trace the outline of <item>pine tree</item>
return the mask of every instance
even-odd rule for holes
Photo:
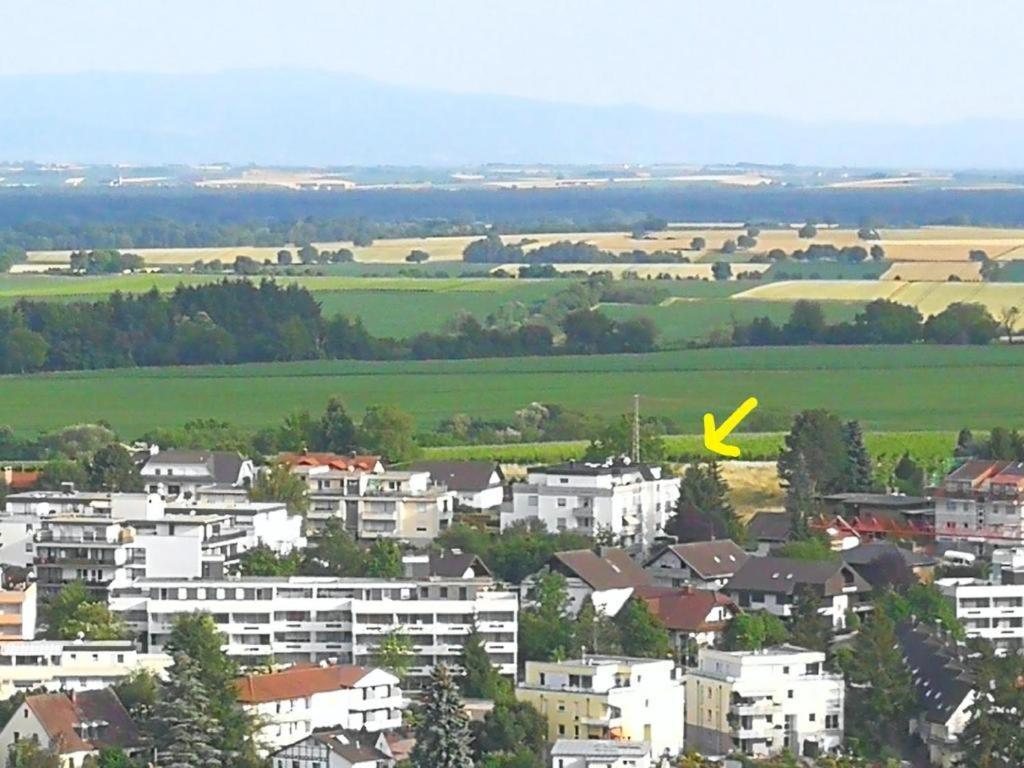
[[[875,486],[874,479],[873,461],[864,443],[863,431],[858,421],[854,420],[844,423],[843,438],[847,451],[849,476],[846,490],[850,492],[871,492]]]
[[[463,695],[469,698],[497,700],[510,697],[509,683],[503,678],[492,663],[486,651],[482,637],[474,625],[464,644],[460,662],[465,672],[460,682]]]
[[[794,645],[814,651],[827,652],[829,648],[829,642],[832,636],[832,626],[829,618],[819,612],[820,601],[811,591],[804,589],[797,594],[790,627],[790,637],[789,642]]]
[[[448,667],[442,663],[433,669],[420,714],[420,721],[416,731],[416,743],[411,756],[412,768],[473,768],[472,740],[467,717],[454,680]]]
[[[1015,654],[996,658],[990,645],[980,642],[975,644],[970,655],[972,676],[976,682],[976,695],[970,711],[970,719],[959,739],[962,749],[960,765],[964,768],[1009,768],[1024,765],[1024,701],[1024,693],[1019,686],[1019,681],[1024,673],[1024,660]]]
[[[157,752],[157,764],[164,768],[218,768],[225,763],[225,754],[216,746],[222,739],[218,723],[211,713],[208,693],[200,678],[201,671],[196,663],[183,654],[177,654],[169,671],[169,680],[157,705],[152,724],[152,736]]]
[[[815,487],[802,453],[798,453],[795,457],[793,464],[793,469],[785,495],[784,507],[791,520],[791,539],[798,541],[805,540],[810,536],[809,519],[816,514]]]
[[[651,613],[645,601],[632,597],[623,607],[615,617],[615,624],[619,631],[623,653],[629,656],[645,658],[665,658],[671,655],[672,651],[671,639],[667,630],[658,618]]]
[[[677,536],[682,541],[701,540],[705,534],[715,538],[729,538],[740,542],[744,535],[744,528],[729,500],[730,489],[722,476],[717,460],[704,463],[692,463],[684,471],[674,517],[667,523],[666,532]],[[696,532],[698,539],[691,536],[694,524],[706,530]]]

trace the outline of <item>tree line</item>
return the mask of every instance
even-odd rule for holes
[[[820,303],[808,300],[795,301],[787,322],[780,325],[767,316],[758,317],[747,323],[734,323],[730,342],[736,346],[783,346],[813,344],[910,344],[920,342],[940,344],[986,344],[997,338],[1005,327],[991,315],[984,305],[971,303],[954,303],[926,320],[916,308],[880,298],[870,303],[849,322],[828,323]]]
[[[467,315],[448,333],[423,333],[404,341],[372,336],[358,320],[339,315],[324,319],[318,302],[307,289],[292,285],[283,287],[272,281],[225,280],[219,283],[196,286],[180,286],[170,295],[153,291],[137,295],[117,293],[93,303],[69,303],[20,300],[12,307],[0,309],[0,373],[176,365],[189,365],[329,359],[423,359],[651,351],[655,346],[655,328],[649,320],[611,320],[597,310],[580,309],[560,319],[564,339],[557,343],[550,325],[530,318],[505,328],[486,327]]]

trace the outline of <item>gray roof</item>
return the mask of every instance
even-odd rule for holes
[[[925,497],[894,494],[868,493],[839,493],[821,497],[824,501],[856,506],[869,506],[896,509],[910,509],[930,505],[931,501]]]
[[[172,449],[152,455],[143,467],[148,467],[169,464],[188,464],[203,465],[207,468],[208,474],[216,483],[230,485],[236,483],[242,466],[245,460],[238,452],[225,451],[182,450]]]
[[[626,474],[639,473],[646,481],[655,479],[653,465],[641,463],[634,464],[628,461],[618,460],[603,463],[578,461],[573,460],[561,464],[533,467],[529,471],[560,475],[597,476],[609,474],[618,476]]]
[[[730,539],[710,541],[702,541],[671,545],[650,558],[644,565],[648,565],[667,551],[674,553],[680,561],[703,578],[712,578],[733,575],[750,556]]]
[[[421,461],[411,464],[410,469],[414,471],[428,471],[434,480],[445,484],[449,489],[462,492],[476,492],[485,490],[493,486],[491,479],[493,474],[497,472],[499,486],[504,478],[500,468],[495,462],[483,461]]]
[[[624,550],[616,548],[604,548],[600,555],[591,550],[577,550],[557,552],[550,558],[548,564],[551,569],[569,576],[577,576],[595,590],[619,589],[653,584],[651,575],[640,567]]]
[[[650,744],[646,742],[599,740],[584,740],[558,739],[550,750],[553,757],[564,756],[579,756],[599,758],[632,757],[642,757],[650,754]]]
[[[869,565],[888,555],[895,554],[899,555],[909,568],[933,566],[938,562],[935,557],[921,553],[917,553],[889,542],[868,542],[843,551],[841,555],[844,561],[855,566]]]
[[[929,722],[945,724],[973,691],[973,685],[956,649],[952,648],[935,635],[934,631],[923,626],[914,627],[908,623],[898,627],[897,633],[901,649],[911,674],[918,697],[918,703]]]
[[[756,513],[745,527],[749,538],[756,541],[775,542],[784,542],[790,539],[792,522],[789,515],[785,513],[779,513],[762,511]]]
[[[751,557],[736,573],[724,588],[727,593],[739,591],[755,591],[789,595],[804,587],[820,588],[826,596],[840,593],[844,587],[854,587],[856,592],[871,592],[871,585],[851,567],[841,561],[810,561],[781,557]]]

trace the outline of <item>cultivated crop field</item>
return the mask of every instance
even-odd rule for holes
[[[813,240],[799,238],[795,227],[779,229],[763,229],[757,238],[758,245],[746,253],[755,254],[778,248],[791,252],[813,243],[841,246],[860,245],[867,247],[877,242],[885,249],[887,258],[899,261],[967,261],[971,249],[985,250],[991,258],[1020,258],[1024,252],[1024,230],[976,227],[929,227],[882,230],[878,241],[859,241],[856,230],[821,228]],[[559,240],[584,241],[614,252],[637,250],[649,252],[660,250],[681,252],[693,261],[716,261],[722,258],[719,248],[728,239],[734,240],[746,231],[741,228],[681,228],[652,233],[637,240],[628,232],[573,232],[506,235],[505,242],[532,241],[524,247],[527,251]],[[434,262],[462,261],[462,251],[476,236],[379,239],[369,246],[357,247],[348,241],[313,243],[320,249],[350,248],[359,262],[401,263],[413,248],[426,251]],[[241,254],[259,261],[275,260],[279,247],[238,246],[231,247],[132,249],[152,265],[189,265],[198,260],[207,261],[216,259],[228,264]],[[69,251],[34,251],[29,254],[30,265],[67,264]],[[706,240],[707,250],[690,251],[690,243],[695,236]]]
[[[633,393],[641,393],[644,412],[669,416],[688,431],[699,432],[704,411],[727,414],[749,395],[758,396],[764,409],[783,414],[817,406],[832,409],[846,418],[858,418],[872,431],[984,429],[997,424],[1024,427],[1024,393],[1019,384],[1024,373],[1024,346],[921,347],[713,349],[632,355],[448,361],[376,362],[335,361],[214,367],[144,369],[0,377],[0,422],[29,433],[78,422],[106,420],[129,438],[156,426],[173,425],[212,414],[245,427],[262,427],[298,409],[320,410],[331,395],[341,395],[357,413],[371,403],[395,403],[415,415],[421,428],[429,428],[454,413],[505,419],[531,401],[559,403],[604,416],[628,411]]]
[[[800,299],[824,301],[856,301],[867,302],[877,299],[886,299],[913,306],[926,316],[940,312],[952,303],[963,302],[983,304],[995,317],[999,317],[1005,308],[1012,306],[1024,307],[1024,284],[1018,283],[919,282],[911,283],[891,280],[879,281],[826,281],[801,280],[776,282],[760,285],[734,295],[737,301],[755,300],[791,302]]]

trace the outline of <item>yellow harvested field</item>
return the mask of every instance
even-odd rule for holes
[[[730,500],[741,519],[746,523],[757,511],[769,509],[783,509],[784,495],[779,482],[776,462],[735,461],[723,461],[719,464],[722,475],[730,489]]]
[[[973,282],[981,281],[981,264],[977,262],[946,262],[924,261],[914,262],[896,262],[884,273],[880,276],[879,280],[910,281],[928,281],[939,282],[947,280],[952,276],[964,281]]]
[[[789,253],[813,243],[841,246],[859,245],[868,248],[876,242],[884,248],[887,258],[897,261],[945,261],[968,262],[971,249],[983,249],[993,258],[1024,258],[1024,230],[974,227],[933,227],[882,230],[880,241],[861,241],[855,230],[820,228],[817,236],[810,240],[798,238],[796,226],[783,229],[763,230],[757,237],[757,246],[748,252],[752,255],[778,248]],[[636,249],[648,252],[661,250],[678,252],[696,262],[712,262],[721,258],[720,249],[723,243],[744,233],[744,228],[673,229],[655,233],[641,239],[634,239],[629,232],[573,232],[509,235],[503,236],[506,242],[532,241],[524,247],[529,250],[560,240],[584,241],[617,253]],[[320,249],[350,248],[359,262],[399,263],[415,248],[429,252],[432,261],[461,261],[463,249],[477,236],[381,239],[366,247],[354,247],[351,242],[314,243]],[[215,247],[211,248],[178,248],[132,249],[152,265],[171,264],[190,264],[197,260],[209,261],[213,259],[229,262],[241,254],[260,261],[275,259],[279,247]],[[31,263],[67,264],[69,251],[33,251],[28,255]],[[704,238],[708,250],[690,251],[690,242],[697,237]]]
[[[916,307],[925,317],[940,312],[953,303],[978,303],[984,305],[997,319],[1007,307],[1015,306],[1024,308],[1024,283],[911,282],[889,281],[834,281],[801,280],[770,283],[731,296],[734,300],[791,301],[802,299],[825,301],[868,301],[886,299]],[[1017,326],[1024,327],[1024,320]]]

